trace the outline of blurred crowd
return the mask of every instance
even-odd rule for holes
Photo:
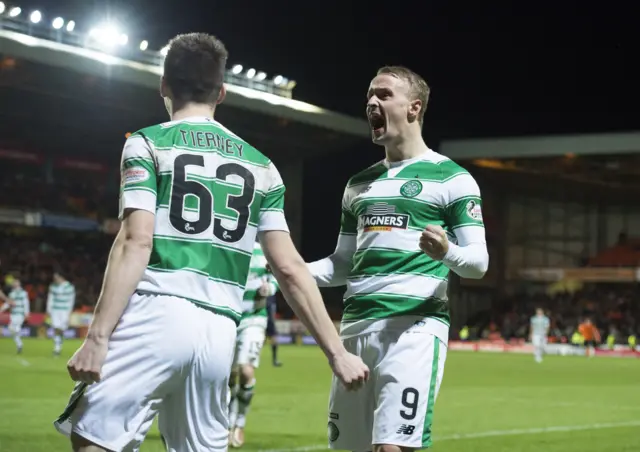
[[[0,175],[0,207],[19,209],[30,209],[45,212],[80,216],[94,219],[115,217],[117,213],[117,194],[107,192],[105,181],[106,176],[99,174],[72,169],[57,169],[55,173],[55,184],[53,178],[48,180],[45,170],[38,166],[3,160]]]
[[[80,234],[69,231],[11,228],[0,233],[0,250],[1,262],[0,275],[11,275],[19,278],[30,296],[32,312],[45,312],[48,289],[55,268],[76,287],[76,309],[93,306],[99,293],[102,275],[106,264],[106,259],[112,239],[101,233],[84,233]]]
[[[529,322],[537,307],[543,308],[551,323],[550,340],[556,342],[568,342],[580,323],[589,318],[599,331],[602,338],[612,335],[620,342],[624,342],[629,335],[638,333],[640,314],[640,297],[636,286],[627,284],[598,284],[586,286],[579,290],[552,294],[542,293],[531,294],[523,293],[508,297],[493,305],[491,310],[478,313],[467,322],[473,338],[492,339],[502,338],[506,340],[527,338],[529,333]]]

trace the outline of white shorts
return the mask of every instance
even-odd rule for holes
[[[102,380],[94,385],[76,384],[67,408],[54,424],[61,433],[68,435],[72,432],[110,451],[137,451],[154,419],[159,413],[159,429],[169,451],[178,452],[226,451],[228,443],[228,381],[231,368],[237,326],[233,320],[202,309],[184,299],[167,296],[135,294],[131,299],[109,342],[109,348],[102,371]]]
[[[25,319],[25,315],[11,315],[10,317],[10,321],[9,328],[11,332],[20,332],[24,323]]]
[[[328,428],[329,446],[333,449],[356,451],[370,451],[373,444],[388,444],[417,449],[431,446],[431,430],[435,401],[442,381],[447,349],[446,345],[430,332],[409,330],[372,332],[345,339],[343,343],[348,351],[361,357],[371,370],[370,379],[362,390],[351,392],[347,391],[334,375],[330,396]]]
[[[246,327],[238,331],[235,351],[234,366],[250,365],[255,368],[259,368],[261,350],[264,344],[266,335],[266,331],[264,327],[255,325]]]
[[[546,347],[548,339],[547,336],[536,335],[532,335],[532,345],[537,349],[543,349]]]
[[[53,310],[50,314],[51,327],[58,330],[67,331],[70,317],[70,313],[69,311]]]

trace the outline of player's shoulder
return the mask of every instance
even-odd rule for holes
[[[419,163],[425,164],[425,170],[430,172],[433,177],[437,178],[441,182],[446,182],[459,176],[470,177],[469,172],[459,164],[447,156],[431,150],[423,160]]]
[[[354,186],[364,184],[368,184],[374,181],[382,176],[387,170],[387,168],[384,163],[384,160],[380,160],[366,168],[357,173],[348,180],[347,184],[347,188],[350,188]]]

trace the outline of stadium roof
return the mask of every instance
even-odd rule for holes
[[[568,135],[518,137],[510,138],[492,138],[453,140],[444,141],[440,148],[441,152],[452,158],[522,158],[573,155],[631,154],[640,152],[640,132],[635,132]]]
[[[163,73],[160,66],[131,61],[91,49],[73,46],[6,30],[0,30],[0,49],[3,54],[39,63],[75,71],[83,74],[104,77],[114,81],[129,83],[157,90],[159,77]],[[363,138],[369,138],[369,130],[366,121],[324,109],[307,103],[244,87],[228,84],[228,93],[225,101],[226,105],[249,110],[271,116],[327,129],[347,135]]]

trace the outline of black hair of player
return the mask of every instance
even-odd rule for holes
[[[223,86],[228,53],[224,44],[217,37],[204,33],[190,33],[176,36],[168,43],[168,51],[164,63],[164,80],[171,93],[172,101],[176,107],[190,103],[206,104],[215,106]]]

